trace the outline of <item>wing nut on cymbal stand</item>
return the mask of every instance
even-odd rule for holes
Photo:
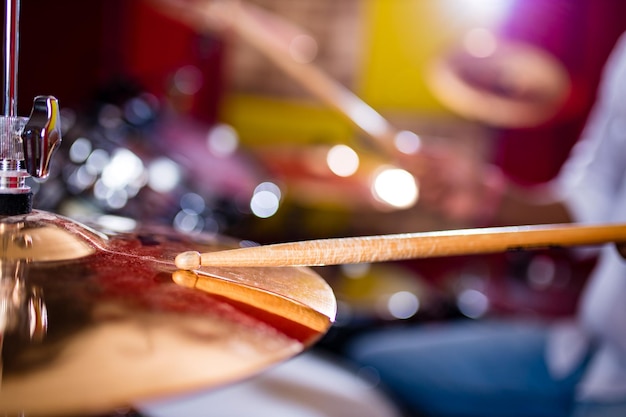
[[[32,209],[32,193],[25,181],[28,176],[45,179],[48,175],[50,159],[61,141],[61,135],[58,100],[51,96],[36,96],[29,118],[17,116],[17,91],[19,36],[19,0],[5,0],[4,69],[4,111],[0,119],[0,215],[15,215],[29,213]]]

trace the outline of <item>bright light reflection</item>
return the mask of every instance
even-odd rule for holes
[[[490,56],[497,50],[497,40],[494,34],[490,31],[484,28],[475,28],[466,33],[463,39],[463,44],[467,52],[471,55],[477,58],[485,58]]]
[[[119,209],[123,208],[126,204],[128,200],[128,195],[125,190],[121,189],[110,189],[108,194],[105,200],[108,206],[114,209]]]
[[[281,191],[279,187],[275,184],[271,182],[265,182],[258,184],[254,191],[254,194],[258,193],[262,191],[267,191],[273,194],[280,200],[282,197]]]
[[[353,105],[348,110],[351,119],[361,128],[366,132],[373,135],[379,135],[384,133],[387,129],[388,125],[385,119],[373,109],[364,103],[360,103],[357,105]]]
[[[277,212],[280,205],[281,196],[282,196],[280,188],[275,184],[271,182],[263,182],[256,187],[250,202],[250,208],[253,214],[261,218],[267,218],[272,216]]]
[[[183,232],[188,233],[196,231],[201,231],[204,226],[204,221],[201,217],[194,213],[190,213],[183,210],[182,209],[175,217],[173,222],[174,228],[178,230]]]
[[[68,182],[79,190],[83,190],[91,186],[96,180],[97,176],[89,172],[88,168],[84,165],[81,165],[78,169],[74,171],[70,177],[68,178]]]
[[[418,135],[413,132],[409,131],[401,131],[394,137],[394,144],[396,148],[401,152],[405,154],[414,154],[418,152],[421,147],[421,139]]]
[[[470,318],[478,318],[486,314],[489,308],[489,301],[486,295],[479,291],[474,289],[467,289],[462,291],[457,298],[457,306],[462,314]]]
[[[123,148],[119,148],[114,153],[110,161],[104,168],[102,172],[102,180],[104,185],[113,189],[121,189],[136,182],[144,174],[144,167],[140,158],[132,152]]]
[[[85,165],[89,173],[96,175],[101,173],[105,167],[109,163],[110,157],[108,152],[102,149],[95,149],[89,156],[87,160]]]
[[[93,190],[94,195],[97,199],[102,200],[106,200],[107,197],[110,191],[110,189],[104,185],[101,179],[95,182]]]
[[[338,176],[343,177],[347,177],[353,175],[358,170],[359,164],[359,158],[356,152],[348,146],[344,145],[335,145],[328,152],[326,160],[328,166],[331,171]]]
[[[102,226],[110,230],[121,232],[129,232],[134,230],[137,226],[137,222],[131,218],[113,215],[103,215],[97,218],[97,223]]]
[[[203,213],[206,207],[206,203],[203,197],[198,194],[194,193],[187,193],[181,197],[180,201],[180,205],[182,209],[188,212],[199,214]]]
[[[69,156],[71,161],[78,164],[84,162],[89,156],[92,150],[92,143],[87,139],[83,137],[76,139],[70,148],[69,152]]]
[[[207,146],[211,153],[219,157],[227,157],[233,154],[237,149],[239,142],[239,138],[235,129],[229,125],[225,124],[218,124],[209,131],[207,138]]]
[[[412,206],[417,202],[418,196],[418,189],[416,181],[412,174],[405,170],[396,168],[388,168],[380,171],[375,177],[372,187],[373,196],[378,200],[396,208],[408,208]]]
[[[461,20],[475,24],[488,25],[495,25],[504,18],[511,7],[512,0],[451,0],[446,3],[450,13],[455,15]]]
[[[273,216],[277,211],[279,207],[279,198],[273,193],[269,191],[261,191],[254,194],[250,202],[250,207],[254,215],[261,218],[267,218]]]
[[[162,157],[151,162],[148,167],[148,186],[155,191],[165,193],[172,191],[180,183],[182,175],[178,164],[168,158]]]
[[[44,302],[41,302],[39,305],[35,306],[36,301],[34,299],[30,299],[28,303],[28,312],[29,318],[28,322],[29,328],[29,334],[31,339],[35,337],[39,326],[45,332],[48,327],[48,315],[47,308]]]
[[[410,291],[400,291],[390,296],[387,305],[389,312],[394,318],[401,319],[407,319],[413,316],[418,312],[420,305],[418,297]]]

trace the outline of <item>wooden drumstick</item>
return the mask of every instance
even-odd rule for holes
[[[613,242],[626,242],[626,224],[585,225],[558,224],[552,225],[497,227],[443,231],[312,240],[235,249],[207,253],[185,252],[178,255],[175,260],[176,266],[181,269],[195,269],[201,266],[232,266],[247,267],[292,266],[315,266],[388,261],[447,256],[495,253],[511,250],[534,249],[574,246],[590,246]]]
[[[343,85],[332,78],[318,66],[313,63],[295,60],[290,52],[290,44],[302,31],[292,23],[269,11],[245,1],[232,0],[224,2],[215,2],[200,0],[185,2],[166,0],[151,0],[155,5],[165,9],[172,16],[190,25],[200,31],[221,31],[230,30],[262,54],[315,97],[335,110],[369,137],[373,146],[391,158],[400,160],[407,158],[395,146],[394,141],[401,131],[397,129],[376,110]]]

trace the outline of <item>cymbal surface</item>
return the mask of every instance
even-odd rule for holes
[[[477,56],[469,52],[466,46],[455,46],[434,61],[428,72],[427,80],[432,91],[443,104],[461,116],[493,126],[513,128],[533,127],[544,123],[554,116],[564,105],[571,88],[571,81],[565,68],[554,56],[540,48],[530,44],[497,39],[496,48],[487,56]]]
[[[190,249],[208,251],[233,247],[225,238],[191,237],[167,231],[146,229],[125,233],[101,233],[59,216],[37,211],[31,214],[0,219],[2,248],[0,287],[0,328],[2,339],[2,379],[0,389],[0,412],[30,415],[73,415],[103,412],[141,400],[230,384],[258,373],[267,367],[296,355],[318,340],[328,329],[335,317],[336,305],[332,291],[323,279],[308,268],[202,268],[197,272],[178,271],[174,264],[175,254]]]

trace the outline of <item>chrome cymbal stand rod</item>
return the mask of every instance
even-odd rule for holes
[[[17,82],[19,51],[19,26],[20,4],[20,0],[5,0],[5,17],[4,21],[5,25],[4,44],[4,116],[12,117],[17,115]]]
[[[0,120],[1,125],[0,138],[0,214],[4,214],[6,210],[2,209],[2,205],[14,206],[16,200],[21,205],[30,205],[29,188],[25,184],[25,179],[28,175],[24,168],[23,153],[22,145],[19,134],[27,120],[17,117],[17,73],[19,57],[19,24],[20,0],[5,0],[4,9],[4,21],[5,27],[3,48],[4,56],[4,97],[3,116]],[[10,195],[5,199],[3,195]],[[9,208],[9,214],[13,214]]]
[[[4,65],[4,112],[0,119],[0,215],[26,214],[32,210],[32,194],[25,180],[29,177],[46,178],[49,171],[49,163],[53,152],[60,143],[61,135],[58,102],[53,96],[39,96],[35,98],[30,118],[17,116],[17,90],[19,51],[19,24],[20,0],[5,0]]]

